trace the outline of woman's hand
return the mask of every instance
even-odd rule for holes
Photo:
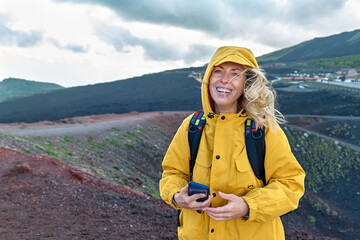
[[[213,219],[217,221],[230,220],[245,216],[249,213],[249,207],[245,200],[244,199],[233,194],[227,194],[220,192],[219,191],[219,196],[220,198],[228,200],[227,204],[221,207],[214,208],[208,207],[203,208],[202,210],[206,213]]]
[[[175,194],[174,197],[175,200],[177,205],[181,208],[184,208],[196,210],[201,210],[206,207],[208,207],[210,206],[213,195],[209,195],[208,199],[206,201],[200,202],[195,201],[200,198],[206,197],[206,195],[204,194],[195,194],[191,196],[188,195],[188,185],[185,186],[185,187],[181,189],[181,191]]]

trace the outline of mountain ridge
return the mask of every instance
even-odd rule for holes
[[[356,55],[360,54],[360,29],[352,31],[344,32],[337,34],[325,37],[321,37],[315,38],[311,40],[305,41],[290,47],[286,48],[270,53],[263,55],[257,58],[259,63],[278,62],[287,62],[305,60],[309,60],[323,58],[328,58],[341,57],[351,55]]]
[[[152,74],[148,74],[138,77],[106,83],[62,89],[48,93],[38,94],[24,98],[12,99],[0,104],[0,122],[35,122],[43,120],[47,120],[51,121],[76,116],[81,116],[110,113],[125,113],[135,111],[141,112],[156,111],[170,111],[174,110],[179,111],[197,109],[201,109],[200,85],[197,81],[189,76],[192,72],[199,72],[204,70],[204,67],[192,68],[173,70]]]
[[[195,111],[201,109],[200,84],[194,79],[189,76],[194,72],[204,73],[206,66],[171,70],[105,83],[61,89],[48,93],[37,94],[23,98],[11,99],[0,104],[0,122],[4,123],[15,122],[35,122],[43,120],[52,121],[77,116],[112,113],[126,113],[134,111],[140,112],[159,111]],[[292,59],[297,56],[297,61],[305,61],[300,59],[309,57],[309,53],[316,53],[312,56],[325,57],[340,51],[341,46],[349,50],[351,46],[356,46],[356,51],[351,51],[352,55],[358,53],[359,58],[336,57],[331,60],[307,60],[307,62],[296,65],[277,68],[264,68],[270,80],[271,73],[277,75],[290,72],[309,65],[315,66],[319,69],[327,64],[331,64],[336,60],[349,66],[360,59],[360,29],[355,31],[342,33],[322,38],[318,38],[301,43],[292,47],[277,51],[258,58],[259,64],[264,64],[264,56],[279,60]],[[293,113],[312,114],[320,113],[326,115],[332,109],[318,107],[328,105],[340,107],[339,113],[346,115],[352,114],[356,116],[360,114],[354,96],[345,94],[341,90],[332,92],[316,90],[316,92],[306,92],[294,95],[280,91],[278,101],[281,106],[280,110],[285,114]],[[347,101],[355,102],[353,107],[342,105],[337,98]],[[322,46],[324,41],[328,41],[326,46],[333,45],[328,54]],[[309,109],[304,109],[298,106],[305,103],[309,105]],[[294,54],[301,51],[305,54]],[[319,47],[317,53],[313,49]],[[308,46],[308,51],[303,49]],[[327,96],[331,103],[324,97]],[[312,103],[316,101],[316,106]],[[323,93],[323,96],[318,93]]]
[[[22,79],[14,78],[7,78],[0,82],[0,102],[8,100],[14,98],[25,97],[40,93],[42,93],[57,90],[65,88],[55,83],[50,83],[40,82]]]

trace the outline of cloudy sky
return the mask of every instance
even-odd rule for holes
[[[208,62],[217,47],[224,45],[244,46],[250,48],[258,56],[314,38],[360,29],[360,0],[354,0],[220,0],[32,0],[0,0],[0,80],[10,77],[56,83],[66,87],[84,85],[117,80],[165,70],[194,66],[201,66]]]

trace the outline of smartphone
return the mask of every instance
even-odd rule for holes
[[[198,193],[205,194],[206,194],[206,197],[195,200],[198,202],[202,202],[208,199],[209,193],[209,188],[208,186],[195,182],[191,181],[189,182],[188,195],[190,196],[194,194],[200,194]]]

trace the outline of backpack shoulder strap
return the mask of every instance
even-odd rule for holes
[[[260,126],[257,130],[255,123],[252,119],[248,118],[245,125],[245,140],[247,153],[250,163],[255,174],[257,178],[263,181],[265,187],[266,184],[265,173],[264,163],[265,151],[265,135],[264,128]]]
[[[263,126],[256,129],[255,122],[250,118],[246,120],[245,129],[245,138],[246,148],[249,160],[253,170],[257,178],[263,181],[264,185],[266,185],[265,172],[264,164],[265,150],[265,134]],[[198,148],[200,141],[203,129],[206,123],[206,119],[203,111],[195,112],[189,123],[188,138],[191,156],[190,161],[190,174],[192,177],[193,170],[198,152]]]
[[[203,110],[197,112],[195,112],[191,120],[190,121],[188,133],[188,138],[190,149],[191,156],[190,163],[190,174],[192,177],[193,170],[197,156],[198,148],[200,141],[202,133],[203,127],[205,126],[206,120]]]

